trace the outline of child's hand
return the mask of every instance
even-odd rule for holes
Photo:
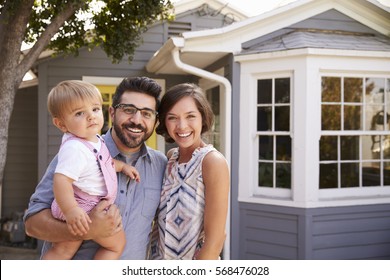
[[[136,180],[136,182],[140,182],[140,175],[138,171],[133,166],[125,164],[123,167],[122,172],[128,176],[129,176],[130,179]]]
[[[84,210],[77,206],[70,209],[64,213],[66,220],[68,228],[72,234],[77,235],[83,235],[87,233],[89,229],[89,223],[91,223],[92,222],[90,218]]]

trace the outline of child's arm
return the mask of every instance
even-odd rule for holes
[[[140,177],[139,173],[136,169],[136,168],[121,161],[114,159],[113,159],[115,166],[116,173],[117,172],[121,172],[125,174],[131,178],[129,179],[133,179],[137,181],[138,182],[140,182]]]
[[[72,184],[74,180],[64,175],[59,173],[54,173],[53,188],[54,195],[60,208],[64,214],[68,227],[71,232],[80,232],[85,235],[89,229],[89,223],[91,223],[91,220],[85,211],[79,207],[74,197],[74,194]]]

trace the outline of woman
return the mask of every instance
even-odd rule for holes
[[[225,238],[225,227],[228,208],[229,178],[229,172],[227,162],[223,155],[216,150],[212,145],[205,143],[202,139],[202,135],[211,129],[214,118],[211,108],[201,89],[194,84],[185,83],[174,86],[163,96],[159,112],[159,124],[155,131],[159,134],[163,135],[168,143],[176,143],[177,147],[168,152],[168,162],[165,174],[158,215],[158,237],[157,246],[152,246],[152,257],[156,259],[219,259]]]

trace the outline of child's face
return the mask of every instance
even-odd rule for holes
[[[86,102],[79,102],[75,104],[70,111],[64,113],[62,117],[53,120],[54,124],[64,132],[70,132],[78,137],[83,138],[89,141],[96,141],[96,134],[99,134],[102,128],[104,123],[104,119],[102,110],[102,106],[100,102],[94,101],[88,101]]]

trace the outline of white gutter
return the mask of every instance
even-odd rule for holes
[[[202,78],[215,81],[221,84],[223,88],[222,93],[226,94],[225,95],[225,99],[224,126],[221,130],[221,132],[224,132],[224,137],[221,139],[224,140],[224,151],[221,151],[224,155],[228,163],[230,169],[231,157],[231,94],[232,90],[231,85],[229,80],[224,77],[193,66],[185,63],[180,60],[180,48],[184,48],[184,40],[175,40],[175,46],[171,52],[174,63],[177,67],[185,72],[195,75]],[[223,255],[223,259],[228,260],[230,259],[230,193],[229,191],[229,202],[227,219],[226,226],[226,239],[224,244]]]

